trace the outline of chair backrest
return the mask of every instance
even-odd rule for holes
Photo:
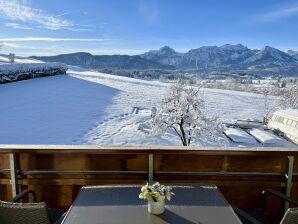
[[[47,207],[45,203],[16,203],[6,202],[0,201],[0,223],[3,224],[50,224],[49,215],[48,217]]]
[[[298,222],[298,208],[289,208],[285,214],[280,224],[297,224]]]

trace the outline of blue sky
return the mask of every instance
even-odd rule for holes
[[[138,54],[151,49],[156,49],[168,45],[182,52],[205,45],[222,45],[227,43],[234,44],[241,43],[251,48],[261,48],[268,45],[284,50],[290,49],[298,50],[298,1],[276,0],[176,0],[52,0],[48,1],[42,0],[0,0],[0,42],[2,46],[0,53],[14,52],[19,55],[49,55],[81,51],[90,52],[94,54]]]

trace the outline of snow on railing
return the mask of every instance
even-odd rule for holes
[[[67,66],[65,64],[59,63],[24,63],[22,64],[0,64],[0,84],[10,82],[28,79],[40,77],[51,76],[61,74],[65,74],[67,70]]]

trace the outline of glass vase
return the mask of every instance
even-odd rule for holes
[[[165,200],[162,200],[158,202],[150,201],[148,201],[148,211],[149,213],[157,215],[160,214],[164,213],[165,209]]]

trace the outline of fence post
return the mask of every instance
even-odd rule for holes
[[[148,159],[148,180],[149,184],[153,183],[153,179],[154,165],[153,165],[154,163],[153,159],[154,160],[153,154],[149,154]]]
[[[12,196],[14,197],[16,196],[18,192],[17,191],[17,182],[18,184],[17,176],[17,172],[16,155],[13,153],[11,153],[10,155],[9,153],[10,170],[11,182],[12,192]]]
[[[291,196],[292,182],[293,171],[294,163],[294,156],[288,156],[288,168],[286,176],[287,177],[286,188],[286,196],[290,197]],[[285,213],[289,207],[289,202],[285,202]]]

